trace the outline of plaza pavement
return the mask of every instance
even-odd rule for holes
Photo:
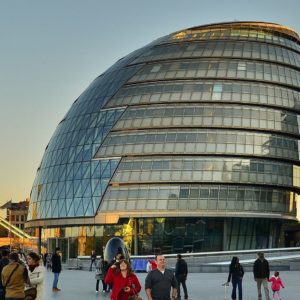
[[[97,295],[95,292],[95,285],[94,272],[75,270],[63,270],[59,279],[58,287],[62,289],[61,292],[52,293],[52,287],[53,273],[48,270],[45,277],[44,296],[44,300],[60,299],[67,300],[109,300],[109,295],[100,293]],[[227,279],[227,274],[223,273],[193,273],[188,275],[187,285],[189,293],[189,299],[194,300],[225,300],[224,287],[221,286]],[[296,300],[300,299],[300,271],[281,271],[280,275],[287,288],[281,290],[282,300]],[[257,300],[256,289],[256,284],[253,279],[252,273],[246,272],[243,281],[243,300]],[[144,290],[144,284],[146,273],[136,273],[142,285],[142,291],[140,294],[143,300],[147,300]],[[230,295],[231,287],[230,285],[227,294],[227,300],[231,299]],[[100,281],[100,287],[102,286]]]

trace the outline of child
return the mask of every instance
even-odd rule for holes
[[[271,288],[273,292],[273,299],[281,299],[280,296],[280,292],[279,292],[281,287],[284,288],[284,285],[280,277],[279,278],[279,273],[280,272],[276,271],[273,276],[267,281],[272,282]]]

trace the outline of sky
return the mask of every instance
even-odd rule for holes
[[[211,23],[230,21],[262,21],[282,24],[291,27],[300,33],[300,0],[279,1],[275,0],[228,0],[224,1],[184,0],[63,0],[0,0],[0,205],[11,199],[15,202],[22,201],[29,196],[36,172],[47,145],[56,127],[76,99],[96,77],[102,73],[119,59],[133,51],[164,35],[189,27]]]

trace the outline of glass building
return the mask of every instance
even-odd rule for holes
[[[27,227],[38,230],[50,249],[59,244],[68,258],[88,254],[95,248],[100,253],[103,245],[113,236],[121,236],[132,254],[212,251],[277,247],[284,244],[284,227],[296,220],[296,209],[300,188],[299,148],[300,134],[300,40],[298,34],[290,28],[278,24],[259,22],[232,22],[206,25],[182,30],[163,37],[124,57],[93,81],[90,85],[75,101],[56,129],[45,151],[32,188]]]

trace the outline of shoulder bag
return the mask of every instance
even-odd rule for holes
[[[142,298],[138,295],[140,294],[135,293],[135,292],[133,288],[134,294],[128,297],[128,300],[142,300]]]
[[[32,300],[36,299],[37,294],[37,290],[36,287],[31,287],[29,288],[24,291],[25,295],[25,296],[24,300]]]
[[[131,277],[129,275],[129,286],[132,290],[133,291],[133,295],[130,295],[128,298],[128,300],[142,300],[142,299],[139,295],[135,290],[135,286],[133,285],[131,281]]]
[[[95,274],[96,276],[101,275],[102,275],[102,268],[96,268]]]

